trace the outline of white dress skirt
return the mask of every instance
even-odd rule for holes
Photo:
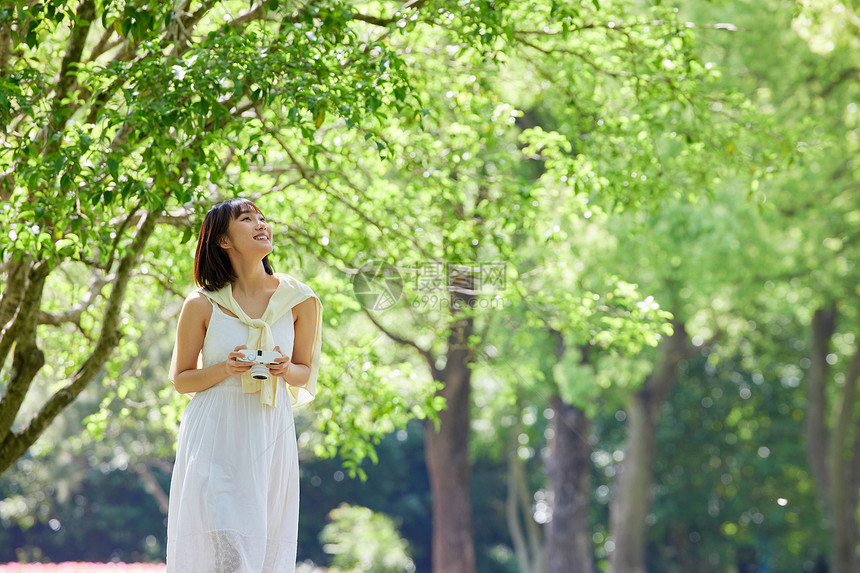
[[[170,489],[167,534],[167,572],[172,573],[290,573],[295,572],[299,505],[299,469],[294,420],[288,393],[282,380],[278,389],[275,408],[260,403],[260,394],[243,394],[239,375],[235,375],[192,397],[181,419],[176,457]],[[202,349],[204,367],[223,361],[234,348],[247,342],[248,327],[213,304],[213,311]],[[288,357],[292,354],[294,339],[293,316],[291,311],[271,326],[275,342]]]

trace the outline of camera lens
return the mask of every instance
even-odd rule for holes
[[[265,365],[257,363],[252,366],[251,370],[251,374],[254,379],[259,380],[265,380],[269,377],[269,373],[268,369]]]

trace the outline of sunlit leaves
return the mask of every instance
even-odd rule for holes
[[[483,359],[478,373],[496,381],[481,403],[507,413],[519,400],[541,404],[556,390],[574,403],[617,403],[641,382],[645,371],[638,356],[666,335],[666,310],[673,301],[653,278],[654,269],[677,270],[676,258],[699,262],[694,250],[647,258],[647,246],[619,247],[638,259],[613,267],[617,239],[600,229],[613,206],[657,205],[666,195],[707,196],[716,171],[728,172],[747,148],[724,117],[734,111],[731,99],[707,100],[716,72],[698,59],[693,34],[673,13],[618,3],[444,1],[403,5],[393,2],[215,2],[195,20],[175,2],[94,2],[93,32],[81,62],[71,68],[68,92],[50,98],[70,26],[79,24],[71,2],[43,10],[15,2],[14,40],[27,57],[14,58],[0,82],[0,111],[5,137],[0,153],[4,198],[0,247],[8,253],[52,258],[68,280],[52,280],[45,310],[55,313],[87,296],[80,262],[95,267],[94,278],[106,280],[135,223],[135,209],[163,211],[163,223],[143,256],[133,296],[126,306],[128,335],[101,379],[106,396],[88,424],[114,441],[125,437],[118,420],[164,446],[157,422],[172,430],[185,402],[164,381],[163,339],[170,339],[175,304],[190,287],[191,240],[208,201],[242,193],[257,200],[280,234],[275,260],[277,270],[314,269],[310,253],[344,274],[366,263],[386,262],[405,270],[404,303],[379,320],[442,360],[451,320],[468,316],[480,327],[466,342]],[[345,329],[353,338],[328,342],[312,437],[303,444],[326,456],[340,456],[356,475],[382,436],[414,418],[431,418],[442,406],[425,363],[355,333],[354,326],[367,324],[346,292],[348,279],[310,271],[309,281],[325,299],[330,331]],[[415,278],[436,266],[501,264],[508,282],[491,296],[476,299],[500,304],[450,313],[447,275],[438,292],[428,292]],[[84,357],[98,330],[102,299],[111,289],[95,286],[95,301],[61,331],[44,327],[55,374],[66,376]],[[719,229],[693,229],[694,223],[669,231],[654,253],[690,238],[717,237]],[[539,408],[530,403],[521,416],[531,449],[539,439]],[[595,348],[598,376],[579,364],[581,345]],[[569,351],[560,361],[546,327],[559,331]],[[672,212],[670,221],[683,223],[688,212]]]
[[[335,359],[326,361],[321,382],[325,391],[315,416],[315,425],[319,432],[319,440],[314,446],[316,454],[323,457],[339,456],[352,477],[365,475],[361,463],[367,458],[376,464],[377,458],[375,448],[384,436],[404,427],[413,418],[434,418],[442,405],[434,395],[437,388],[437,383],[417,384],[419,377],[405,361],[396,367],[386,367],[379,359],[379,335],[367,337],[330,354]]]

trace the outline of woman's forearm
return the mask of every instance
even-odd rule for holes
[[[226,369],[226,360],[206,368],[189,370],[176,374],[174,381],[175,389],[181,393],[199,392],[208,389],[222,381],[230,375]],[[287,375],[281,376],[288,385],[298,387],[306,385],[310,376],[310,368],[304,364],[291,363]]]
[[[282,377],[289,386],[300,387],[307,385],[310,375],[310,368],[306,365],[295,363],[291,363],[286,375],[282,376]]]
[[[226,360],[210,366],[200,369],[191,369],[176,374],[174,378],[174,385],[177,391],[184,394],[186,393],[199,392],[208,389],[227,378],[229,374],[226,367]]]

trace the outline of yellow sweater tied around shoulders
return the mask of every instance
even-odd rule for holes
[[[311,401],[315,396],[321,351],[322,304],[311,288],[289,275],[282,273],[275,273],[280,283],[270,300],[264,314],[258,319],[250,318],[236,301],[232,293],[232,286],[229,284],[215,292],[211,292],[201,289],[201,293],[214,302],[233,313],[239,320],[249,328],[249,337],[246,345],[249,349],[272,351],[275,347],[271,326],[290,311],[293,307],[311,297],[316,303],[316,323],[314,331],[311,364],[309,365],[310,373],[307,383],[302,387],[288,386],[292,406],[296,407]],[[277,377],[271,375],[265,380],[255,380],[249,371],[242,374],[242,387],[244,393],[253,393],[260,392],[260,402],[275,408],[278,383]]]

